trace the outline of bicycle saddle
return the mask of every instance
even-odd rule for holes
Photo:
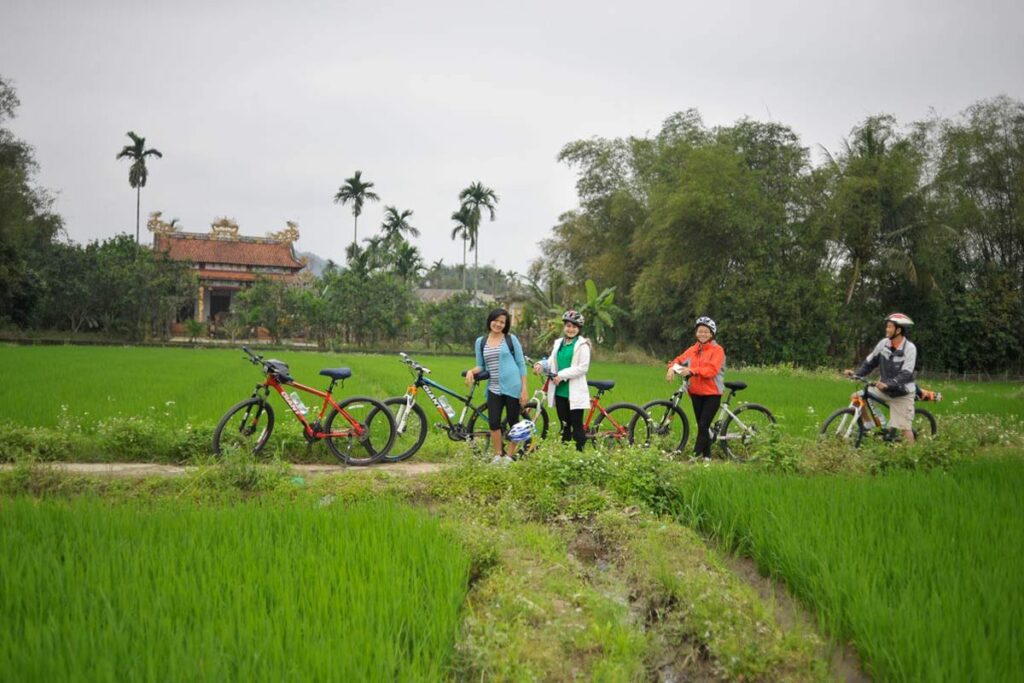
[[[725,382],[724,385],[725,387],[734,391],[739,391],[743,389],[747,388],[748,385],[744,382]]]
[[[490,372],[485,370],[478,373],[474,376],[474,383],[478,383],[482,381],[490,379]],[[468,371],[462,371],[460,376],[465,377]]]
[[[350,368],[329,368],[320,370],[319,374],[325,376],[329,377],[335,380],[340,380],[348,378],[352,376],[352,372]]]
[[[614,387],[616,381],[604,380],[592,380],[587,382],[589,386],[594,387],[602,391],[609,390]]]

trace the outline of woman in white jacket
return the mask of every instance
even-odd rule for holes
[[[574,441],[578,450],[582,451],[586,439],[583,424],[584,411],[590,406],[590,396],[586,377],[591,357],[591,342],[580,335],[585,317],[573,309],[563,313],[564,336],[556,339],[550,357],[534,365],[534,370],[538,375],[543,373],[553,375],[548,386],[548,403],[555,407],[561,424],[561,437],[563,442]]]

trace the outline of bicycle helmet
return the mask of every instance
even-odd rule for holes
[[[914,325],[913,320],[904,314],[896,312],[887,316],[884,321],[886,323],[893,323],[903,333]]]
[[[523,419],[509,429],[507,437],[510,441],[517,442],[528,441],[536,432],[536,428],[533,422],[527,419]]]
[[[716,336],[717,332],[717,328],[716,324],[714,320],[707,316],[700,316],[696,321],[694,325],[694,329],[702,325],[708,327],[712,333],[713,336]]]
[[[580,327],[584,326],[585,319],[582,314],[575,310],[568,310],[563,314],[562,319],[563,322],[568,322]]]

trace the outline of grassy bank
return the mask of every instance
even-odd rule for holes
[[[763,570],[784,580],[791,589],[816,611],[823,628],[839,640],[852,642],[874,678],[894,681],[1011,680],[1024,668],[1024,654],[1017,644],[1024,629],[1024,523],[1020,493],[1024,486],[1024,462],[1018,457],[962,463],[947,471],[895,472],[882,476],[786,476],[732,468],[701,469],[685,479],[679,513],[688,523],[733,549],[753,557]]]

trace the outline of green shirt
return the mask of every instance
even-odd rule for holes
[[[578,335],[568,342],[564,340],[557,353],[556,359],[558,371],[571,367],[572,363],[574,348],[579,337]],[[566,398],[569,398],[569,388],[568,381],[564,380],[557,385],[555,395]]]

